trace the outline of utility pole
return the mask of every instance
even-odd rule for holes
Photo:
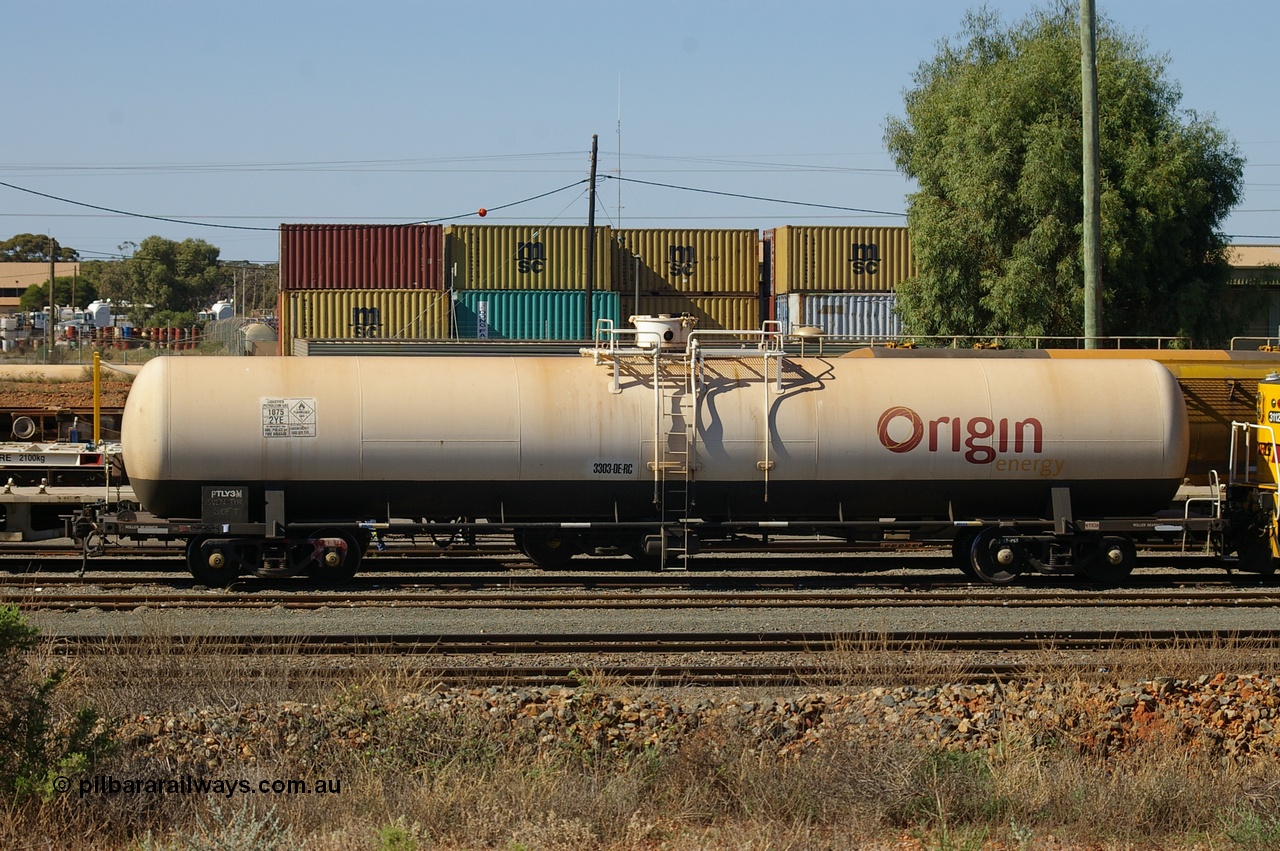
[[[54,292],[54,286],[56,267],[57,245],[55,239],[50,235],[49,300],[49,312],[47,334],[49,347],[46,360],[52,363],[53,349],[55,341],[56,303]]]
[[[593,339],[593,304],[595,245],[595,216],[598,134],[593,134],[590,164],[589,195],[589,208],[587,232],[585,290],[584,322],[585,328],[584,339],[589,340]]]
[[[1099,193],[1100,195],[1096,44],[1096,21],[1093,0],[1081,0],[1081,57],[1083,148],[1083,225],[1082,256],[1084,287],[1084,332],[1086,349],[1097,348],[1101,332],[1101,308],[1102,302]]]

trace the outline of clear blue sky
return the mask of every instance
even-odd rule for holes
[[[51,0],[10,21],[0,63],[9,93],[8,126],[0,139],[0,181],[52,196],[133,213],[262,230],[203,227],[112,214],[0,187],[0,239],[22,232],[50,233],[89,259],[115,255],[119,244],[157,234],[173,239],[200,237],[222,248],[222,258],[274,261],[280,222],[397,223],[436,219],[479,223],[474,214],[559,189],[587,177],[591,134],[599,134],[601,174],[768,198],[901,214],[912,186],[894,169],[881,141],[885,118],[899,114],[913,72],[944,37],[957,35],[967,3],[938,0],[795,2],[613,2],[470,0],[347,3],[258,0],[70,2]],[[1168,75],[1183,87],[1183,108],[1214,114],[1246,159],[1245,196],[1224,226],[1237,242],[1280,242],[1280,111],[1276,106],[1280,4],[1273,0],[1096,0],[1099,12],[1168,57]],[[904,218],[711,195],[604,179],[597,222],[632,227],[771,227],[786,224],[902,224]],[[583,224],[588,216],[584,185],[493,212],[484,222]],[[1042,3],[990,2],[1011,23]]]

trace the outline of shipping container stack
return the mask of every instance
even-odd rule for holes
[[[613,229],[613,276],[621,299],[623,323],[632,315],[690,315],[697,319],[698,330],[759,329],[768,315],[762,296],[759,253],[759,231],[743,229]]]
[[[449,300],[444,290],[444,242],[442,226],[421,224],[384,226],[287,224],[280,227],[280,289],[278,311],[281,354],[293,354],[294,340],[390,338],[407,339],[437,339],[449,335]]]
[[[804,326],[820,328],[823,334],[850,340],[880,342],[898,338],[903,330],[896,308],[896,289],[899,283],[916,274],[907,227],[782,226],[765,232],[762,246],[769,272],[773,316],[787,333]]]
[[[881,341],[901,334],[894,293],[898,283],[915,273],[906,228],[784,226],[761,233],[747,229],[644,229],[596,228],[592,266],[588,275],[588,228],[580,226],[418,225],[282,225],[279,319],[281,353],[292,354],[295,340],[367,339],[589,340],[599,318],[625,328],[630,315],[691,315],[701,330],[759,329],[763,321],[777,318],[786,332],[800,326],[817,326],[830,336]],[[587,287],[592,291],[592,316],[585,316]]]
[[[461,339],[518,340],[589,340],[597,319],[619,322],[618,294],[614,291],[610,258],[611,233],[609,227],[596,227],[590,283],[588,279],[588,228],[576,226],[518,226],[456,225],[445,228],[447,265],[446,284],[452,298],[451,336]],[[588,283],[592,294],[592,313],[589,322],[585,312]]]

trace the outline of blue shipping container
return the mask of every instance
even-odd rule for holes
[[[902,334],[902,322],[896,311],[896,293],[799,293],[779,294],[776,298],[776,316],[784,331],[789,333],[797,326],[817,326],[828,336],[861,339],[877,339],[896,338]]]
[[[585,292],[558,290],[462,290],[454,292],[453,319],[454,337],[466,339],[526,340],[574,340],[590,338],[590,331],[583,328]],[[593,292],[593,328],[596,319],[611,319],[616,326],[620,324],[620,306],[618,292]]]

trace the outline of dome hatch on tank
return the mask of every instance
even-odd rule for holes
[[[682,350],[687,346],[689,334],[696,327],[697,319],[686,314],[676,316],[669,314],[660,314],[656,316],[646,315],[630,315],[629,320],[637,330],[636,339],[637,345],[643,348],[651,348],[656,345],[666,349]]]

